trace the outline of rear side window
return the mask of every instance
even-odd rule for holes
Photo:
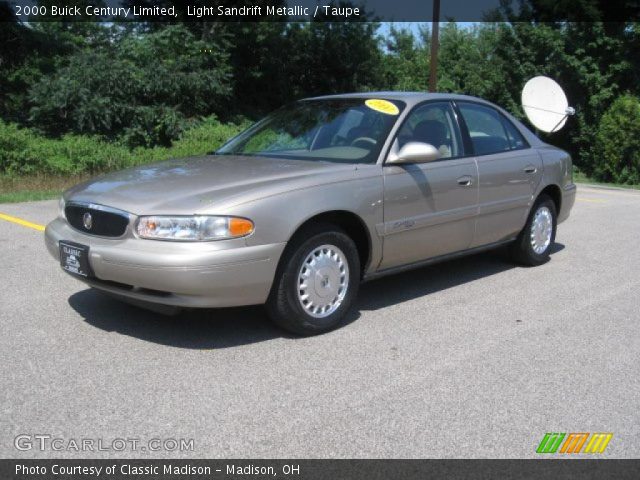
[[[494,109],[482,105],[462,102],[458,104],[461,113],[467,126],[475,154],[482,155],[502,152],[519,149],[528,147],[526,141],[517,129],[504,116]]]
[[[500,115],[504,125],[509,141],[510,141],[511,149],[516,150],[530,147],[529,145],[523,136],[517,128],[513,125],[514,124],[502,115]]]

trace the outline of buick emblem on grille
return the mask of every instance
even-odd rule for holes
[[[90,212],[85,212],[83,216],[83,224],[85,228],[85,229],[89,230],[92,228],[93,222],[92,216]]]

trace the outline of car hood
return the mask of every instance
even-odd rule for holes
[[[295,160],[261,157],[208,155],[208,156],[179,159],[140,166],[104,175],[71,188],[64,194],[66,201],[91,202],[121,209],[138,215],[149,214],[179,214],[214,213],[211,208],[215,209],[254,200],[284,191],[344,180],[353,177],[356,165],[315,161]]]

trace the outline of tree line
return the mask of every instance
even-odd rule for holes
[[[128,149],[169,148],[191,129],[204,125],[227,124],[238,125],[262,115],[290,101],[307,96],[358,91],[393,90],[426,90],[429,67],[430,30],[424,26],[417,34],[400,24],[385,28],[383,36],[378,21],[340,22],[317,21],[306,23],[263,22],[259,23],[153,22],[142,23],[54,22],[24,24],[7,20],[11,12],[0,12],[5,18],[0,34],[0,171],[23,173],[18,155],[9,163],[11,140],[19,129],[29,129],[29,135],[48,140],[84,136]],[[493,21],[463,27],[449,22],[440,29],[438,90],[475,95],[497,103],[522,119],[520,93],[525,81],[536,75],[548,75],[561,83],[577,113],[562,131],[544,139],[568,150],[581,170],[601,180],[640,184],[640,24],[604,21],[596,17],[590,22],[547,21],[539,11],[515,18],[504,15]]]

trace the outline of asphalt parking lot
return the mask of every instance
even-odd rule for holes
[[[315,338],[292,338],[271,325],[260,307],[195,312],[167,318],[110,300],[63,273],[46,251],[41,231],[0,220],[0,241],[2,256],[0,303],[0,397],[1,413],[0,456],[5,458],[160,457],[254,458],[325,457],[535,458],[535,450],[546,432],[613,432],[613,436],[603,457],[638,457],[640,450],[640,192],[580,187],[571,218],[560,226],[552,260],[539,268],[516,267],[500,251],[482,254],[370,282],[363,286],[357,310],[344,328]],[[15,450],[14,439],[19,434],[43,434],[65,439],[103,439],[108,446],[116,438],[194,439],[193,451],[76,452],[72,450]],[[43,225],[56,215],[57,201],[0,205],[0,212]]]

